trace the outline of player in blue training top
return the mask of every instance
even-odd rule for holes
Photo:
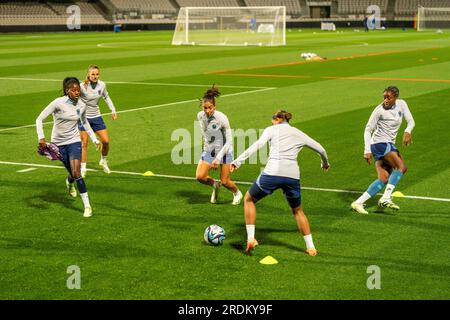
[[[395,187],[407,169],[406,165],[399,151],[395,146],[396,138],[403,119],[408,123],[403,135],[403,143],[406,147],[412,142],[411,133],[415,125],[414,120],[406,102],[404,100],[398,99],[399,95],[399,89],[393,85],[384,90],[384,99],[382,103],[378,105],[372,113],[366,126],[364,134],[364,159],[370,164],[373,157],[375,161],[375,167],[378,177],[358,199],[351,204],[351,208],[355,211],[362,214],[368,214],[364,207],[364,203],[379,192],[386,186],[385,192],[378,202],[378,206],[399,210],[399,206],[392,202],[392,193]]]
[[[95,65],[89,65],[87,75],[81,86],[81,100],[86,103],[87,108],[86,115],[89,123],[93,130],[99,138],[102,144],[101,154],[102,154],[99,165],[103,167],[104,172],[109,174],[110,171],[107,160],[107,156],[109,152],[109,136],[108,131],[101,115],[100,109],[98,105],[99,100],[102,96],[112,113],[112,119],[116,121],[117,117],[116,110],[112,101],[109,96],[105,83],[99,79],[100,75],[99,67]],[[80,126],[80,132],[82,144],[82,152],[81,173],[84,178],[86,176],[87,168],[86,169],[87,156],[88,136],[83,126]]]
[[[203,137],[203,152],[196,171],[196,179],[201,183],[212,186],[213,190],[210,202],[215,204],[217,201],[219,188],[222,185],[233,193],[232,205],[238,205],[242,198],[242,194],[236,185],[230,178],[231,163],[233,159],[232,133],[228,119],[226,115],[216,109],[216,99],[220,94],[218,88],[213,87],[207,90],[201,100],[201,106],[203,110],[196,115],[199,122]],[[210,169],[217,169],[220,163],[220,181],[216,181],[208,175]]]
[[[72,197],[76,197],[77,193],[74,185],[75,181],[76,183],[85,208],[84,213],[84,217],[88,217],[92,216],[92,209],[89,200],[86,186],[81,174],[80,162],[81,160],[81,143],[80,134],[78,128],[79,123],[85,126],[89,135],[96,146],[100,149],[100,144],[86,119],[86,104],[79,99],[80,95],[80,84],[78,79],[73,77],[68,77],[63,80],[63,89],[64,95],[52,101],[40,114],[36,120],[36,126],[40,147],[46,147],[46,141],[43,126],[43,122],[48,116],[52,114],[54,120],[51,139],[51,142],[57,145],[62,156],[62,161],[69,173],[66,183],[69,193]]]
[[[327,154],[325,150],[320,144],[298,129],[290,125],[289,121],[292,117],[291,113],[283,110],[279,110],[272,117],[272,126],[265,129],[260,138],[239,156],[236,160],[232,162],[232,171],[239,168],[243,162],[255,152],[267,143],[269,144],[269,159],[263,171],[244,196],[244,209],[247,234],[247,246],[245,252],[249,253],[258,243],[255,237],[256,209],[255,203],[258,201],[271,194],[276,190],[281,188],[289,204],[296,220],[299,231],[303,234],[307,249],[306,252],[311,256],[318,254],[313,242],[309,223],[301,204],[300,169],[297,160],[298,154],[303,147],[307,147],[318,153],[321,158],[321,166],[323,170],[327,171],[330,167]]]

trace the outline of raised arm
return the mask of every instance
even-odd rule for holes
[[[319,155],[321,159],[321,165],[324,170],[328,169],[330,165],[326,151],[321,144],[316,141],[304,133],[302,131],[302,140],[304,141],[304,145],[319,154]]]
[[[270,128],[272,128],[270,127],[266,128],[258,140],[255,142],[246,150],[235,160],[231,163],[234,167],[239,168],[242,163],[254,153],[266,144],[271,138],[272,132]]]

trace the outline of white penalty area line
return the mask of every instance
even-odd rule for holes
[[[26,163],[0,161],[0,164],[7,165],[27,166],[33,168],[39,167],[43,168],[62,169],[67,169],[63,166],[49,165]],[[325,188],[307,187],[302,186],[301,188],[304,190],[308,190],[324,192],[345,193],[351,193],[360,194],[364,191],[346,190]],[[450,198],[442,198],[430,197],[418,196],[406,195],[401,198],[407,198],[411,199],[422,200],[436,201],[443,202],[450,202]],[[156,177],[173,179],[184,180],[189,180],[193,181],[197,178],[191,177],[159,174],[155,174],[152,176]],[[121,171],[111,171],[111,173],[116,174],[130,175],[137,176],[144,176],[144,173]],[[250,185],[254,182],[239,181],[235,181],[235,183],[245,185]],[[96,172],[100,172],[103,170],[91,169],[87,169],[87,171]]]
[[[175,102],[155,105],[137,108],[118,111],[116,112],[117,114],[121,113],[134,112],[143,110],[154,109],[164,107],[171,106],[188,103],[198,102],[200,99],[191,99],[189,100],[179,101]],[[276,89],[276,87],[269,87],[260,89],[244,91],[236,93],[221,95],[221,98],[228,97],[236,96],[272,90]],[[0,132],[8,131],[25,128],[34,127],[37,125],[35,124],[26,125],[15,127],[0,129]],[[51,124],[53,121],[45,122],[44,121],[43,125]],[[106,115],[110,115],[113,113],[109,112],[110,113],[103,113],[102,116]]]
[[[186,103],[199,102],[199,99],[190,99],[192,100],[187,100],[169,103],[163,104],[144,107],[132,109],[124,110],[116,112],[116,113],[120,113],[133,112],[142,110],[158,108],[175,105],[182,104]],[[267,87],[269,88],[265,88],[254,90],[245,91],[231,94],[221,95],[221,98],[235,96],[252,93],[267,91],[277,89],[273,87]],[[112,112],[103,114],[101,115],[110,115],[111,113]]]

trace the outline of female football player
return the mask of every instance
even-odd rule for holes
[[[75,181],[84,205],[84,217],[88,217],[92,216],[92,209],[89,200],[86,186],[81,174],[81,168],[80,164],[81,158],[81,141],[77,123],[81,122],[94,143],[99,148],[100,144],[86,119],[86,105],[79,99],[80,95],[80,84],[78,79],[73,77],[68,77],[63,80],[63,89],[64,95],[52,101],[40,114],[36,120],[36,125],[39,142],[39,146],[42,148],[46,146],[46,141],[43,129],[43,122],[49,115],[53,114],[54,121],[53,125],[51,141],[58,147],[62,157],[62,161],[69,173],[66,183],[69,193],[72,197],[76,197],[77,193],[74,184]]]
[[[393,85],[384,90],[384,99],[382,103],[378,105],[372,113],[366,126],[364,134],[364,140],[365,144],[364,153],[364,158],[369,165],[373,157],[375,161],[375,167],[378,177],[358,199],[351,204],[351,208],[355,211],[362,214],[368,214],[364,207],[364,203],[379,192],[386,186],[385,191],[377,204],[381,207],[386,207],[395,210],[400,210],[399,206],[392,202],[392,193],[395,187],[407,169],[405,162],[394,144],[403,118],[407,121],[407,126],[403,135],[403,143],[405,147],[412,143],[411,133],[415,125],[414,120],[406,102],[404,100],[398,99],[399,95],[399,89]]]
[[[116,110],[113,103],[108,94],[105,83],[99,79],[100,75],[99,67],[95,65],[89,65],[87,75],[81,86],[81,100],[87,104],[87,118],[90,125],[102,143],[102,147],[101,151],[102,155],[99,165],[103,167],[104,172],[109,174],[111,172],[108,165],[107,158],[109,151],[109,138],[108,131],[101,115],[98,103],[102,96],[112,113],[112,119],[116,121],[117,117]],[[80,132],[82,144],[82,150],[81,173],[84,178],[86,175],[87,169],[86,167],[87,157],[88,135],[82,125],[80,127]]]
[[[232,135],[230,125],[227,116],[216,109],[216,99],[220,94],[218,88],[213,87],[207,90],[201,100],[201,106],[203,110],[196,115],[202,131],[203,139],[203,152],[196,171],[196,179],[201,183],[212,186],[213,190],[210,202],[215,204],[217,201],[219,188],[222,185],[233,193],[232,205],[238,205],[242,198],[242,194],[230,177],[231,162],[233,161],[233,154]],[[208,175],[210,169],[217,169],[220,163],[220,181],[216,181]]]
[[[297,156],[301,149],[306,146],[319,154],[321,158],[321,165],[323,170],[327,171],[330,167],[325,149],[317,142],[301,131],[289,124],[289,121],[292,117],[291,113],[283,110],[278,110],[272,117],[272,126],[265,129],[260,138],[247,149],[235,160],[231,164],[232,168],[231,171],[238,169],[245,160],[267,143],[269,143],[269,159],[263,171],[244,196],[244,209],[247,234],[247,246],[245,252],[250,253],[258,243],[255,237],[256,211],[256,202],[271,194],[276,190],[281,188],[288,202],[292,212],[296,220],[299,231],[303,234],[307,249],[306,252],[311,256],[318,254],[313,242],[309,222],[302,208],[301,202],[300,171],[297,160]]]

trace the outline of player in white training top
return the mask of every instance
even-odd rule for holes
[[[393,85],[384,90],[384,101],[374,109],[365,128],[364,137],[364,159],[370,164],[373,157],[378,178],[369,186],[366,192],[351,204],[351,208],[357,212],[363,214],[368,214],[364,207],[364,203],[379,192],[386,186],[385,192],[378,202],[378,206],[399,210],[399,206],[392,202],[392,193],[395,187],[407,169],[406,165],[399,151],[395,146],[396,138],[403,119],[408,123],[403,135],[403,142],[404,146],[408,146],[411,142],[411,133],[415,125],[414,120],[406,102],[404,100],[398,99],[399,95],[399,89]]]
[[[203,152],[196,171],[196,179],[201,183],[212,186],[213,190],[210,202],[215,204],[217,201],[219,188],[222,185],[233,193],[232,205],[238,205],[242,198],[242,194],[230,177],[231,162],[233,161],[233,155],[232,134],[229,122],[227,116],[216,109],[216,99],[220,94],[219,89],[214,86],[207,90],[201,100],[201,106],[203,110],[198,113],[197,116],[201,129],[203,137]],[[217,169],[220,163],[220,181],[216,181],[208,175],[210,169]]]
[[[255,203],[268,195],[272,194],[277,189],[281,188],[290,206],[296,220],[299,231],[303,234],[307,249],[306,252],[313,257],[318,253],[313,242],[309,223],[301,205],[300,171],[297,159],[298,154],[303,147],[307,147],[318,153],[321,158],[321,166],[323,170],[327,171],[330,166],[325,149],[317,142],[301,131],[289,124],[289,121],[292,117],[291,113],[283,110],[278,110],[272,117],[272,126],[265,129],[260,138],[238,157],[232,164],[232,171],[239,168],[243,162],[255,152],[267,143],[269,144],[269,157],[268,162],[263,171],[244,196],[244,209],[247,234],[247,246],[245,252],[250,253],[258,243],[255,238],[256,208]]]
[[[43,121],[52,113],[54,122],[52,132],[51,142],[57,145],[62,156],[62,161],[69,173],[66,183],[69,193],[72,197],[76,197],[77,193],[74,184],[75,181],[76,183],[85,208],[84,213],[84,217],[88,217],[92,216],[92,209],[89,200],[86,186],[80,172],[81,150],[81,142],[78,127],[79,122],[83,124],[92,140],[99,149],[100,144],[86,119],[86,104],[79,99],[80,95],[80,84],[78,79],[73,77],[64,78],[63,85],[64,96],[53,100],[40,114],[36,120],[36,127],[40,146],[45,147],[46,141],[43,126]]]
[[[107,156],[109,152],[109,136],[108,131],[101,115],[100,109],[98,105],[100,98],[103,98],[111,111],[113,120],[117,120],[117,114],[113,103],[109,96],[105,83],[99,79],[100,75],[99,67],[95,65],[90,65],[88,69],[87,76],[81,86],[81,100],[87,104],[87,119],[93,130],[101,141],[102,145],[101,153],[102,153],[101,159],[99,163],[103,168],[104,172],[109,174],[110,171],[107,160]],[[86,171],[88,136],[86,132],[82,126],[80,126],[80,132],[82,144],[82,152],[81,173],[84,178],[86,175]]]

